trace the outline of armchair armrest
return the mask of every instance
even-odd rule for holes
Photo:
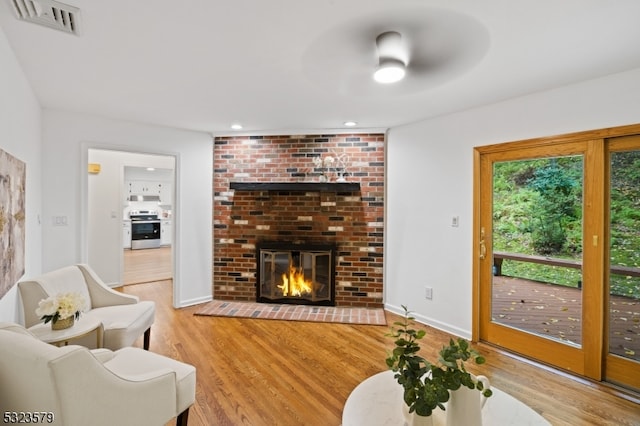
[[[35,337],[31,332],[19,324],[6,322],[0,322],[0,330],[6,330],[25,335],[33,337]]]
[[[139,298],[136,296],[123,294],[114,290],[107,286],[89,266],[85,264],[78,264],[77,266],[84,276],[91,299],[92,303],[92,308],[96,308],[108,306],[119,305],[134,304],[139,302]]]
[[[160,377],[166,376],[168,375],[172,377],[172,382],[175,382],[175,371],[168,369],[161,369],[154,371],[135,374],[118,373],[117,375],[120,379],[125,380],[131,382],[143,382],[157,379]]]

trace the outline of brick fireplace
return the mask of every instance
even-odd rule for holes
[[[332,301],[319,303],[340,306],[381,307],[383,282],[384,192],[384,134],[351,134],[347,135],[216,137],[214,143],[214,245],[213,292],[216,300],[255,301],[259,299],[259,246],[264,243],[289,244],[296,246],[335,246],[335,259],[332,268],[333,288]],[[336,183],[336,168],[321,170],[317,167],[317,158],[323,158],[341,156],[347,165],[346,183]],[[329,182],[320,182],[321,171],[328,171]],[[320,263],[326,261],[320,255]]]

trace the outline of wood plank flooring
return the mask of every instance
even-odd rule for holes
[[[172,265],[172,252],[170,246],[162,246],[164,247],[150,249],[124,250],[124,269],[123,284],[126,285],[165,280],[169,280],[173,278]]]
[[[336,324],[195,316],[199,306],[176,309],[172,307],[172,284],[171,280],[121,287],[122,291],[157,303],[156,319],[151,334],[151,350],[194,365],[197,369],[197,401],[190,411],[189,422],[190,426],[231,425],[277,425],[340,426],[344,404],[351,391],[364,379],[386,369],[384,358],[393,343],[384,335],[389,329],[384,326]],[[576,378],[507,354],[488,345],[480,344],[475,346],[487,359],[487,365],[469,368],[473,373],[488,375],[494,386],[525,402],[554,425],[640,425],[640,400],[637,395],[626,393],[598,383]],[[427,326],[417,325],[427,331],[420,353],[433,360],[441,346],[447,342],[450,336]],[[386,312],[388,325],[400,319],[397,315]]]

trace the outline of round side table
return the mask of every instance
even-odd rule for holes
[[[103,327],[102,322],[94,318],[86,317],[82,317],[75,321],[72,327],[61,330],[51,330],[51,324],[39,323],[27,329],[38,338],[43,341],[57,346],[68,345],[71,340],[79,338],[94,332],[96,333],[96,347],[100,349],[103,345]]]
[[[404,421],[402,410],[403,399],[402,394],[402,388],[393,377],[393,372],[389,370],[382,372],[370,377],[358,385],[348,397],[343,411],[342,426],[393,426],[402,425]],[[528,406],[510,395],[492,386],[493,395],[488,399],[482,410],[482,419],[484,426],[497,425],[501,426],[516,425],[520,426],[525,425],[551,425],[543,417]],[[432,415],[434,426],[446,425],[446,414],[438,408]]]

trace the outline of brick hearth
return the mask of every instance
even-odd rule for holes
[[[214,298],[218,300],[256,301],[256,265],[255,246],[258,241],[293,241],[337,244],[338,254],[336,265],[336,306],[382,307],[384,218],[384,134],[356,134],[350,135],[220,137],[214,140],[214,244],[213,287]],[[350,163],[348,181],[360,183],[360,191],[308,190],[294,191],[230,190],[230,182],[306,182],[318,180],[312,158],[343,153],[348,155]]]

